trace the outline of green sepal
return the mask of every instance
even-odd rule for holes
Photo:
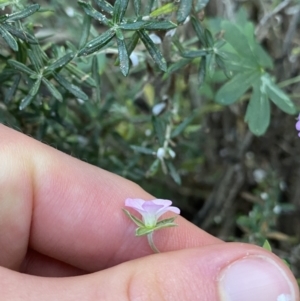
[[[262,248],[264,248],[264,249],[269,251],[272,252],[272,248],[268,240],[265,240],[264,244],[263,244]]]
[[[142,236],[147,235],[153,232],[155,230],[152,228],[140,227],[136,229],[135,234],[137,236]]]
[[[122,209],[125,214],[138,226],[139,226],[138,230],[140,228],[144,228],[145,226],[143,222],[139,219],[133,215],[131,215],[131,213],[127,210],[123,208],[124,209]]]
[[[136,229],[136,233],[134,234],[137,236],[142,236],[147,235],[155,231],[165,228],[177,226],[177,225],[174,221],[176,217],[177,216],[170,218],[159,221],[154,227],[145,227],[144,225]]]

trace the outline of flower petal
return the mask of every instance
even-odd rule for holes
[[[157,214],[157,219],[165,213],[169,211],[173,212],[177,214],[180,214],[180,209],[176,207],[172,206],[165,208],[164,209],[159,211]]]
[[[144,211],[143,207],[142,207],[145,202],[144,200],[140,199],[135,199],[127,198],[125,201],[125,206],[133,208],[137,210],[141,210]]]

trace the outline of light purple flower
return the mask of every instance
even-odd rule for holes
[[[300,114],[299,114],[296,120],[297,120],[296,125],[295,126],[297,131],[299,131],[298,135],[300,138]]]
[[[180,214],[180,209],[171,205],[173,201],[162,199],[156,199],[149,201],[145,201],[141,199],[135,199],[127,198],[125,201],[125,206],[130,207],[134,209],[139,212],[142,216],[143,221],[146,227],[153,227],[156,225],[159,218],[161,216],[165,213],[169,211],[173,212],[177,214]]]

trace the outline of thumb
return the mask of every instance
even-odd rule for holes
[[[127,262],[97,273],[81,276],[66,278],[45,278],[20,274],[16,272],[1,268],[0,273],[2,285],[1,294],[4,300],[10,300],[51,301],[55,300],[66,301],[76,301],[80,300],[87,301],[161,301],[254,301],[299,301],[299,294],[296,282],[292,274],[278,257],[258,247],[244,244],[229,243],[231,244],[211,245],[196,249],[190,249],[158,254]]]

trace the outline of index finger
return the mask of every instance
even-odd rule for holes
[[[23,260],[28,247],[40,253],[85,270],[94,271],[109,267],[125,261],[147,255],[152,253],[145,238],[134,236],[135,225],[121,211],[127,197],[149,200],[154,198],[140,187],[132,182],[109,172],[78,160],[6,127],[0,125],[0,161],[1,165],[0,178],[0,246],[3,251],[0,257],[0,264],[15,266]],[[204,232],[181,217],[176,220],[179,227],[158,231],[155,235],[155,241],[158,248],[162,251],[168,251],[217,243],[221,241]]]

